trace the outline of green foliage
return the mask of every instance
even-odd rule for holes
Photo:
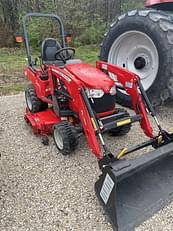
[[[22,18],[26,13],[31,12],[36,12],[53,13],[60,16],[64,24],[66,32],[72,34],[74,38],[74,46],[80,46],[86,44],[99,44],[105,31],[106,26],[108,27],[115,17],[126,11],[130,9],[139,8],[144,6],[144,1],[142,0],[98,0],[29,0],[25,1],[13,0],[8,1],[4,0],[0,0],[0,19],[2,19],[3,23],[8,30],[10,39],[10,41],[14,40],[14,34],[19,31],[22,27]],[[32,20],[29,27],[30,33],[30,41],[33,47],[38,48],[45,37],[54,37],[48,32],[54,32],[55,27],[51,25],[51,21],[48,21],[42,18],[40,21],[36,19]]]
[[[85,24],[76,26],[77,27],[79,31],[71,30],[67,31],[73,34],[73,46],[78,47],[84,45],[95,44],[99,44],[101,40],[106,29],[106,25],[101,19],[96,22],[91,22],[84,20],[83,23]],[[40,49],[41,44],[44,39],[48,37],[53,37],[60,41],[60,33],[58,29],[57,29],[58,24],[51,20],[49,20],[45,19],[44,21],[40,21],[40,19],[33,19],[35,20],[30,20],[30,22],[28,28],[29,39],[30,43],[33,48]],[[71,25],[72,29],[74,25]],[[68,27],[70,27],[69,24]]]
[[[76,58],[78,58],[82,60],[83,62],[88,63],[94,65],[95,65],[95,63],[98,58],[98,54],[99,50],[98,46],[93,45],[89,45],[87,46],[83,46],[76,48]]]
[[[137,0],[139,1],[134,0],[128,1],[130,0],[124,0],[122,1],[121,10],[122,12],[126,12],[130,10],[144,8],[144,0]]]
[[[106,29],[106,24],[102,23],[98,24],[91,23],[91,25],[86,28],[83,32],[78,38],[81,44],[83,45],[86,44],[84,45],[93,44],[99,44],[101,40]]]
[[[29,21],[28,29],[29,39],[29,40],[31,47],[35,48],[40,49],[42,41],[46,38],[51,37],[53,37],[59,40],[60,38],[60,34],[58,26],[58,24],[53,20],[48,19],[44,18],[44,20],[43,20],[39,18],[34,18],[34,19]]]

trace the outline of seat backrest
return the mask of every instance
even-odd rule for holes
[[[42,61],[45,65],[47,63],[52,63],[56,62],[55,55],[58,50],[62,48],[60,44],[58,43],[56,39],[52,38],[47,38],[42,42],[41,51],[41,55]]]

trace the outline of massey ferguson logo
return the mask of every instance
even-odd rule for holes
[[[73,81],[67,76],[58,70],[53,69],[51,70],[58,74],[69,82]]]

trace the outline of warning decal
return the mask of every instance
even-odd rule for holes
[[[115,184],[112,179],[109,175],[108,173],[106,176],[100,192],[100,195],[105,204],[107,204],[109,198]]]

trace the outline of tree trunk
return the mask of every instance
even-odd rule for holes
[[[18,20],[18,4],[17,0],[7,0],[9,1],[4,0],[0,0],[1,5],[2,9],[2,17],[4,25],[8,32],[8,42],[7,40],[8,45],[14,45],[14,36],[17,31],[19,27]]]

